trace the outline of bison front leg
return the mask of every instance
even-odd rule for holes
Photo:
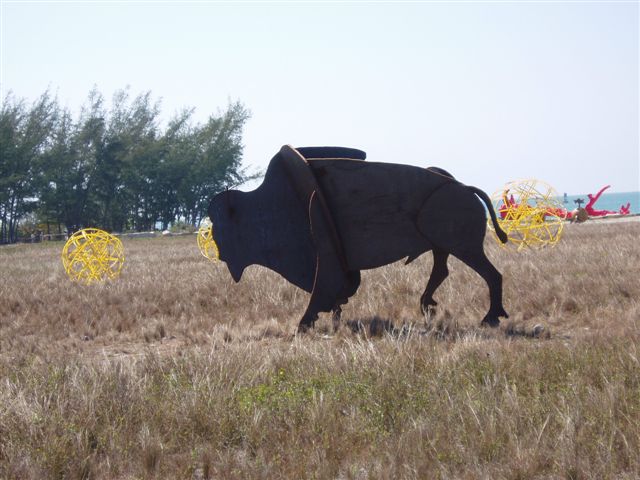
[[[361,275],[359,271],[349,271],[345,274],[342,269],[335,265],[332,267],[324,266],[316,277],[316,282],[309,305],[298,327],[298,332],[305,332],[312,328],[318,317],[318,312],[331,310],[332,314],[332,319],[333,331],[335,332],[339,329],[342,310],[342,305],[348,304],[348,299],[355,294],[358,289],[361,282]],[[342,285],[341,291],[337,292],[337,285]],[[331,307],[328,305],[333,302]]]
[[[341,316],[342,310],[341,305],[338,305],[333,308],[332,313],[332,323],[333,331],[335,334],[339,328],[341,320]]]
[[[434,262],[431,274],[430,276],[425,290],[421,297],[421,312],[426,316],[433,307],[437,306],[437,302],[433,299],[433,295],[436,290],[448,276],[449,272],[447,266],[448,253],[440,249],[434,249],[433,252]]]
[[[360,283],[360,271],[348,271],[347,263],[331,216],[318,191],[314,191],[309,202],[309,215],[314,242],[317,252],[315,278],[309,305],[298,326],[298,332],[305,332],[313,326],[318,317],[318,312],[325,312],[334,311],[334,327],[339,320],[341,311],[340,307],[357,289]]]
[[[360,271],[346,271],[346,279],[343,290],[340,292],[338,300],[334,306],[332,312],[332,318],[333,332],[335,333],[339,329],[342,310],[342,305],[348,304],[348,299],[355,294],[359,287],[361,282],[361,276]]]
[[[453,254],[475,271],[486,281],[489,288],[490,298],[490,307],[488,312],[480,324],[492,327],[497,327],[500,323],[499,317],[509,317],[502,304],[502,276],[500,273],[487,258],[483,250],[472,253]]]
[[[336,261],[332,261],[332,257],[324,258],[320,255],[318,255],[315,280],[308,307],[299,323],[297,331],[300,333],[306,332],[313,327],[318,317],[319,312],[331,312],[337,305],[339,308],[339,301],[340,295],[344,290],[348,280],[340,264]]]

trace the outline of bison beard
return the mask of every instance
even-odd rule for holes
[[[499,317],[508,317],[502,305],[502,276],[484,255],[483,244],[486,228],[486,214],[480,199],[487,207],[499,238],[506,243],[506,235],[500,228],[487,195],[477,188],[463,185],[445,171],[434,167],[426,169],[400,164],[365,162],[365,153],[359,150],[337,147],[311,147],[295,149],[285,145],[271,160],[262,185],[252,192],[226,191],[214,196],[207,211],[213,224],[221,260],[225,261],[234,280],[238,283],[246,266],[257,264],[274,270],[295,285],[311,294],[309,304],[298,326],[300,332],[312,327],[320,312],[333,311],[334,327],[338,325],[341,308],[359,288],[361,270],[375,268],[406,258],[408,263],[430,249],[434,256],[433,270],[421,299],[421,310],[436,305],[432,295],[448,275],[447,260],[449,255],[454,255],[478,273],[488,284],[490,296],[490,307],[481,324],[499,326]]]

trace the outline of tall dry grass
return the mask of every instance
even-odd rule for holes
[[[297,338],[292,335],[309,297],[273,273],[255,266],[246,271],[241,284],[233,284],[223,264],[211,264],[199,255],[193,237],[125,241],[127,258],[121,278],[111,284],[86,287],[67,281],[58,258],[62,244],[10,246],[0,249],[0,478],[628,478],[640,478],[640,416],[639,309],[640,223],[569,225],[561,243],[552,250],[518,253],[503,250],[488,240],[487,253],[504,275],[505,307],[511,316],[497,331],[478,327],[488,305],[487,287],[476,274],[454,259],[450,260],[450,276],[435,295],[440,308],[427,324],[417,307],[431,267],[430,253],[407,266],[397,264],[364,273],[362,287],[343,311],[343,328],[330,336],[330,318],[322,316],[314,333]]]

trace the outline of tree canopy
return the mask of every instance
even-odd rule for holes
[[[90,226],[112,231],[149,230],[159,226],[164,229],[178,220],[195,225],[205,216],[208,202],[212,195],[257,177],[242,166],[242,131],[250,113],[240,102],[230,102],[226,109],[211,115],[203,124],[193,120],[194,108],[188,108],[176,114],[163,127],[160,117],[160,103],[148,91],[132,97],[128,89],[116,91],[110,106],[106,105],[103,95],[94,89],[89,94],[79,113],[75,116],[47,91],[29,106],[24,99],[18,99],[10,92],[3,100],[0,116],[0,243],[16,242],[20,223],[29,218],[37,224],[64,228],[69,232]]]

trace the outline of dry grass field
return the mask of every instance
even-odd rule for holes
[[[501,249],[488,237],[486,252],[504,276],[504,306],[511,316],[498,330],[478,327],[489,303],[486,285],[476,274],[454,258],[449,261],[450,276],[435,295],[441,309],[429,320],[420,315],[418,306],[431,266],[431,253],[406,266],[398,264],[363,273],[362,288],[343,311],[343,327],[333,335],[329,316],[321,317],[314,332],[301,337],[292,336],[309,296],[260,266],[247,269],[241,283],[234,285],[223,263],[213,264],[199,255],[194,236],[123,241],[127,257],[121,278],[110,284],[87,287],[68,282],[60,262],[61,243],[0,247],[0,479],[260,478],[375,479],[640,479],[640,222],[593,223],[567,226],[563,240],[555,249],[519,253]]]

